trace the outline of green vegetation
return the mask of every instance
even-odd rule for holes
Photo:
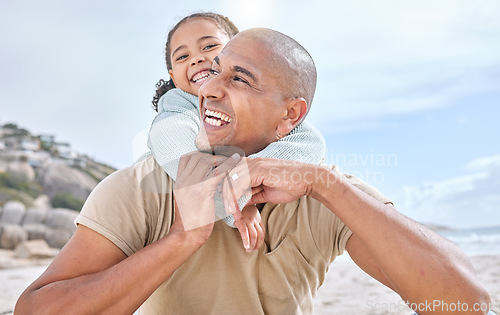
[[[31,182],[27,180],[23,176],[16,173],[10,173],[0,172],[0,188],[4,187],[24,192],[33,198],[38,197],[43,191],[39,184],[35,182]]]
[[[19,128],[16,124],[10,123],[6,123],[8,124],[3,125],[3,128],[8,129],[10,129],[14,131],[13,136],[23,136],[30,135],[30,132],[27,130],[23,128]]]
[[[2,206],[8,201],[13,200],[17,200],[23,203],[27,207],[31,207],[33,204],[34,199],[29,195],[21,191],[10,188],[0,186],[0,206]]]
[[[64,192],[65,188],[60,185],[55,185],[44,177],[50,166],[54,161],[61,160],[57,148],[61,143],[54,142],[55,136],[51,135],[32,135],[27,129],[21,128],[16,123],[8,123],[0,126],[1,130],[0,141],[4,141],[7,150],[0,152],[0,162],[2,162],[2,170],[9,170],[0,172],[0,206],[10,200],[19,200],[29,207],[33,205],[36,198],[43,194],[47,194],[53,197],[51,201],[53,207],[58,207],[76,210],[80,211],[84,201],[67,192]],[[110,166],[97,162],[85,155],[80,155],[78,159],[68,159],[63,161],[69,166],[76,169],[80,172],[89,176],[97,183],[116,170]],[[45,151],[54,159],[45,159],[46,154],[38,154],[41,152],[22,152],[28,150],[23,149],[25,144],[35,144],[35,140],[41,146],[34,151]],[[20,171],[11,171],[8,169],[18,169],[15,167],[9,168],[10,163],[15,163],[16,166],[21,166]]]
[[[77,198],[71,194],[66,192],[60,192],[62,193],[57,193],[51,201],[54,208],[65,208],[80,211],[84,203],[84,201],[78,198]]]

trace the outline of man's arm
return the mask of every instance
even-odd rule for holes
[[[306,164],[277,162],[269,159],[248,159],[252,187],[259,187],[260,192],[254,195],[252,202],[256,203],[268,201],[275,203],[287,202],[304,195],[309,195],[324,204],[350,228],[353,234],[347,244],[347,249],[357,264],[374,277],[400,294],[403,300],[413,303],[425,305],[437,300],[450,304],[467,303],[470,312],[475,303],[482,303],[483,307],[489,303],[489,296],[479,282],[467,257],[457,246],[420,224],[401,214],[391,205],[381,203],[347,182],[342,175],[330,169]],[[426,314],[425,308],[418,313]]]
[[[416,311],[422,314],[426,313],[425,305],[437,300],[450,304],[467,303],[470,310],[475,303],[489,303],[489,296],[481,286],[468,259],[458,247],[424,226],[399,213],[392,205],[382,203],[369,196],[349,183],[338,173],[325,169],[331,185],[314,185],[312,196],[320,201],[339,217],[354,232],[347,245],[347,249],[358,265],[397,292],[404,300],[424,307]]]
[[[128,257],[113,243],[98,233],[80,224],[76,232],[45,272],[23,292],[17,303],[15,312],[21,314],[58,314],[62,313],[77,314],[100,313],[121,314],[132,313],[193,254],[198,250],[209,237],[213,228],[214,214],[213,195],[218,183],[223,179],[227,171],[235,166],[239,158],[214,157],[207,154],[194,154],[180,160],[179,175],[174,189],[175,201],[175,219],[167,235],[159,240],[147,246]]]
[[[107,239],[96,232],[80,225],[74,235],[44,273],[24,291],[17,303],[15,310],[15,314],[87,314],[92,313],[131,314],[151,295],[154,290],[171,276],[173,272],[187,260],[199,247],[203,242],[196,233],[187,233],[182,230],[172,231],[165,237],[128,257],[115,245]]]

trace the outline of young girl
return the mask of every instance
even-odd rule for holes
[[[155,159],[168,174],[175,181],[180,157],[185,154],[196,150],[195,139],[200,127],[200,118],[198,96],[198,91],[201,85],[208,79],[213,60],[232,37],[238,33],[236,26],[227,18],[218,14],[206,12],[189,15],[176,24],[168,34],[166,45],[166,64],[171,79],[166,82],[162,80],[158,81],[156,94],[153,100],[153,107],[158,113],[152,124],[149,135],[148,144]],[[271,144],[261,151],[249,157],[269,157],[318,164],[323,159],[325,152],[325,145],[323,137],[315,128],[308,124],[301,122],[290,134]],[[260,219],[260,215],[256,207],[252,205],[244,207],[248,199],[244,198],[239,200],[239,204],[242,209],[241,220],[234,221],[233,216],[227,216],[220,197],[216,194],[215,199],[217,217],[223,219],[226,224],[232,227],[237,227],[242,237],[244,247],[248,250],[252,250],[262,243],[257,237],[264,234]]]

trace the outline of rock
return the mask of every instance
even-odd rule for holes
[[[30,224],[24,225],[22,226],[24,230],[28,233],[28,240],[32,240],[41,239],[46,240],[48,234],[50,233],[51,229],[46,226],[43,224],[39,224],[33,223],[35,224]]]
[[[49,228],[46,233],[45,238],[50,247],[57,248],[62,248],[68,242],[71,237],[73,233],[67,230],[63,229],[51,229]]]
[[[14,252],[14,255],[19,258],[49,258],[53,257],[57,254],[58,250],[51,249],[45,240],[32,240],[28,241],[25,241],[17,245]]]
[[[60,208],[56,208],[49,211],[48,216],[45,223],[48,227],[55,229],[61,229],[66,230],[72,233],[76,230],[76,226],[74,222],[79,213],[79,212],[67,209]]]
[[[28,234],[21,226],[12,224],[2,224],[2,229],[0,237],[0,248],[9,249],[13,249],[20,243],[28,239]]]
[[[26,211],[26,208],[24,204],[16,200],[12,200],[5,203],[3,209],[0,219],[0,223],[9,224],[19,224],[21,223]]]
[[[47,219],[45,224],[48,229],[45,235],[45,239],[51,247],[58,248],[62,248],[67,242],[71,237],[76,229],[74,222],[79,213],[75,211],[67,209],[58,208],[49,211]]]
[[[18,161],[12,161],[8,163],[7,170],[9,172],[19,174],[20,178],[26,181],[34,181],[35,179],[35,172],[32,166],[26,161],[16,160]]]
[[[48,210],[52,208],[52,207],[49,196],[42,194],[35,199],[33,203],[33,207],[35,208]]]
[[[44,190],[51,199],[59,193],[66,192],[84,201],[97,184],[97,180],[88,174],[80,170],[61,163],[52,163],[43,169],[39,177],[39,181],[44,188]]]
[[[27,210],[24,216],[22,223],[23,226],[30,224],[32,224],[45,223],[48,216],[48,214],[49,210],[43,209],[32,208],[28,210]]]

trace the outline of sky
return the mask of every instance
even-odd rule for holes
[[[3,0],[0,5],[0,124],[12,122],[37,134],[55,134],[58,141],[70,142],[74,149],[117,168],[127,167],[144,149],[144,140],[154,114],[150,104],[157,80],[169,77],[164,64],[164,45],[168,31],[183,16],[199,11],[214,11],[228,16],[241,30],[253,27],[269,27],[293,37],[312,54],[318,70],[318,85],[308,120],[322,132],[327,144],[326,162],[339,165],[344,172],[359,176],[391,198],[401,212],[419,221],[461,228],[500,225],[500,43],[500,2],[495,0],[321,1],[300,1],[256,0],[248,2],[229,0],[209,1],[172,1],[22,0]]]

